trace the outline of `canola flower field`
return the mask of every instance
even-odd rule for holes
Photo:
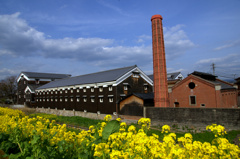
[[[193,141],[192,133],[187,133],[182,137],[177,138],[175,133],[171,133],[169,125],[165,125],[161,128],[164,135],[163,141],[160,141],[158,135],[154,134],[149,136],[147,133],[151,126],[151,122],[149,118],[141,118],[137,123],[142,127],[137,131],[136,127],[132,125],[128,127],[126,123],[121,121],[121,119],[111,120],[111,115],[107,115],[104,119],[104,121],[89,127],[89,130],[83,130],[78,134],[67,130],[65,125],[57,125],[54,120],[50,120],[39,116],[31,118],[20,111],[7,108],[0,108],[0,150],[6,153],[0,157],[31,159],[38,159],[36,158],[47,159],[62,158],[97,159],[101,158],[106,159],[155,159],[162,158],[171,159],[192,158],[196,159],[209,158],[240,158],[240,150],[239,146],[230,143],[224,136],[226,133],[224,126],[214,124],[207,126],[206,129],[212,132],[215,137],[211,143],[207,142]]]

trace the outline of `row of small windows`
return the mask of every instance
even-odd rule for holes
[[[44,94],[42,95],[49,94],[54,94],[54,91],[42,91],[44,92],[40,92],[38,93],[37,91],[36,95],[40,94],[38,95],[40,95]],[[123,87],[124,91],[127,91],[129,88],[130,87],[129,84],[126,83],[126,85],[124,82]],[[59,93],[62,94],[63,92],[68,93],[69,90],[65,89],[67,90],[60,90]],[[150,87],[146,84],[144,84],[144,90],[148,90],[148,87]],[[108,88],[109,91],[112,91],[113,89],[112,85],[111,87],[110,85]],[[93,88],[92,86],[90,89],[91,92],[94,92],[95,90],[94,86]],[[103,87],[99,87],[99,92],[103,92]],[[83,88],[83,92],[86,92],[87,91],[86,88]],[[79,93],[80,91],[80,89],[77,89],[76,92]],[[71,88],[70,93],[73,93],[73,89],[72,90]],[[55,94],[58,94],[58,91],[55,91]]]
[[[44,99],[46,98],[41,99],[41,98],[38,99],[37,97],[36,101],[39,102],[43,102],[41,101],[46,102],[44,101],[50,102],[48,101],[54,102],[52,101],[58,102],[59,99],[59,102],[64,102],[62,101],[68,102],[69,98],[67,97],[63,98],[63,97],[58,98],[60,99],[56,98],[55,99],[51,98],[50,99],[48,98]],[[103,103],[104,99],[103,96],[101,97],[99,97],[99,102],[102,103]],[[109,102],[113,102],[113,96],[109,96],[108,99]],[[91,96],[90,99],[91,102],[95,102],[95,97],[93,96]],[[87,102],[87,98],[85,95],[83,98],[83,102]],[[73,102],[74,102],[74,97],[70,97],[70,101]],[[79,102],[80,102],[80,97],[76,97],[76,101]]]
[[[38,94],[41,95],[41,94],[45,95],[45,92],[47,94],[52,93],[50,94],[54,94],[54,92],[53,91],[49,92],[51,91],[45,91],[47,92],[44,91],[42,92],[37,93],[39,92],[35,93],[38,95]],[[59,93],[62,94],[63,92],[68,93],[69,90],[60,90]],[[108,89],[110,91],[114,90],[113,89],[112,86],[109,86]],[[100,87],[99,90],[99,92],[103,92],[103,87]],[[92,91],[90,92],[94,92],[94,90],[95,90],[92,86],[90,90]],[[83,92],[86,92],[86,88],[83,88]],[[76,92],[79,93],[80,91],[80,89],[77,89]],[[72,90],[71,88],[70,93],[73,93],[73,89]],[[58,91],[55,91],[55,95],[56,94],[58,94]]]

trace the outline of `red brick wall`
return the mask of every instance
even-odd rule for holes
[[[221,91],[221,96],[220,94],[221,98],[221,107],[224,108],[237,108],[237,90],[229,90],[227,91]]]
[[[177,84],[173,87],[172,92],[169,93],[170,101],[170,107],[174,107],[178,104],[179,107],[194,108],[237,108],[237,91],[236,89],[224,90],[217,90],[215,89],[215,85],[208,82],[203,79],[190,75],[185,79]],[[195,96],[196,101],[196,105],[191,105],[190,102],[190,96]],[[189,87],[189,83],[192,82],[195,84],[195,88],[191,89]],[[202,106],[203,103],[206,106]],[[179,103],[174,103],[177,102]]]
[[[190,75],[189,77],[179,83],[172,89],[172,93],[168,94],[170,95],[170,107],[174,107],[174,102],[178,102],[179,103],[179,107],[192,107],[194,108],[199,107],[212,108],[217,107],[216,103],[217,103],[215,88],[215,86],[208,83]],[[194,105],[190,105],[190,96],[195,96],[196,100],[196,104]],[[190,89],[189,87],[189,83],[191,82],[195,83],[195,87],[194,89]],[[201,106],[201,104],[205,104],[205,106]]]

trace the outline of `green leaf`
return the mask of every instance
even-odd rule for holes
[[[118,121],[116,120],[112,120],[111,122],[110,120],[104,128],[103,133],[102,131],[102,136],[103,140],[107,140],[110,135],[114,133],[119,131],[120,125]]]
[[[33,137],[33,141],[32,139],[31,144],[33,144],[33,145],[38,143],[39,139],[40,141],[40,136],[38,135],[34,135]]]

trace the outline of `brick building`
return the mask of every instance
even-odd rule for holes
[[[238,107],[240,107],[240,78],[239,76],[236,80],[235,78],[236,82],[235,84],[238,86],[238,98],[237,96],[238,100]]]
[[[36,106],[39,107],[54,109],[72,110],[98,113],[111,114],[115,112],[119,113],[117,102],[126,96],[133,93],[147,93],[152,92],[153,81],[143,72],[135,65],[135,66],[126,67],[105,71],[89,74],[59,80],[51,82],[40,87],[36,89]]]
[[[237,108],[237,86],[231,84],[221,80],[216,78],[216,76],[206,73],[199,72],[195,71],[187,77],[175,85],[169,90],[170,106],[171,107],[178,107],[211,108]]]
[[[37,88],[52,81],[59,79],[66,78],[70,77],[72,75],[64,74],[60,74],[46,73],[28,72],[21,72],[17,79],[17,103],[20,104],[24,104],[28,106],[31,106],[31,104],[35,103],[35,92],[36,88]]]

